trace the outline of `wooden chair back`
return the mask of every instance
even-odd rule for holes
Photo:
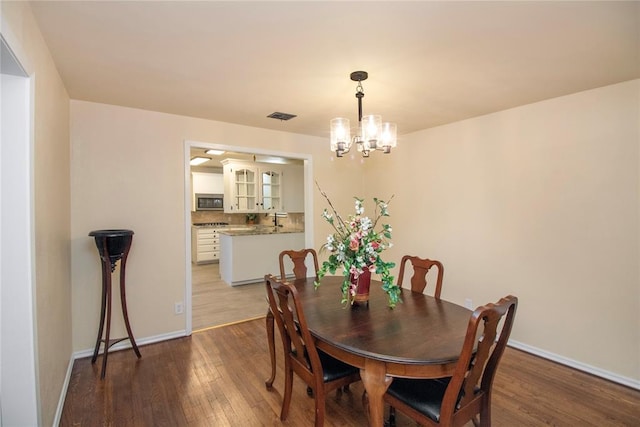
[[[274,316],[282,338],[285,352],[285,359],[293,363],[293,369],[307,381],[313,381],[313,372],[322,372],[321,363],[312,337],[309,331],[296,288],[284,280],[278,279],[271,275],[266,275],[265,280],[270,309]]]
[[[438,270],[434,296],[436,299],[440,299],[444,270],[443,264],[440,261],[420,258],[416,256],[404,255],[401,261],[398,282],[398,286],[402,287],[406,264],[410,262],[413,268],[413,274],[411,278],[411,291],[422,293],[426,287],[427,283],[427,274],[434,265]]]
[[[315,267],[314,273],[316,277],[319,269],[318,259],[316,251],[314,249],[306,248],[308,249],[296,250],[286,250],[281,252],[279,256],[280,276],[282,280],[286,279],[286,270],[285,266],[287,257],[293,264],[293,274],[296,279],[308,277],[307,272],[306,260],[309,254],[311,256]]]
[[[402,399],[387,392],[384,400],[421,424],[443,426],[461,426],[471,421],[477,426],[476,416],[480,415],[480,425],[486,427],[491,426],[491,400],[492,386],[497,368],[504,351],[511,332],[518,303],[517,297],[509,295],[496,303],[491,303],[477,308],[471,315],[462,349],[453,376],[448,379],[416,380],[408,392],[404,390]],[[417,401],[422,401],[422,405],[430,411],[440,405],[437,415],[423,413],[415,409]],[[443,396],[436,392],[426,393],[427,390],[439,389],[446,383]],[[499,324],[504,318],[504,322],[498,336]],[[423,390],[419,395],[415,390]],[[426,402],[424,396],[430,396]],[[442,396],[440,401],[437,396]]]
[[[352,382],[360,380],[359,370],[335,359],[328,355],[317,350],[312,336],[308,328],[302,305],[296,287],[282,279],[278,279],[271,275],[266,275],[265,281],[270,310],[274,317],[279,329],[283,344],[285,364],[285,389],[280,419],[284,421],[287,417],[292,393],[293,372],[297,374],[312,390],[315,400],[315,426],[320,427],[324,423],[326,395],[329,391],[345,387]]]
[[[307,278],[307,270],[306,261],[309,255],[312,257],[315,270],[315,275],[316,279],[319,268],[317,255],[314,249],[303,249],[301,250],[288,250],[282,251],[279,255],[280,278],[285,281],[287,277],[287,269],[293,262],[293,274],[295,278]],[[271,362],[271,376],[266,380],[265,384],[268,390],[271,390],[275,379],[276,371],[274,322],[274,318],[270,307],[265,318],[269,351]]]
[[[470,319],[462,351],[454,374],[445,393],[441,409],[441,418],[453,418],[456,413],[468,413],[481,414],[482,405],[489,405],[491,391],[497,367],[506,347],[512,328],[518,302],[517,297],[509,295],[498,302],[479,307],[473,313]],[[497,336],[499,323],[504,317],[504,321],[499,337]]]

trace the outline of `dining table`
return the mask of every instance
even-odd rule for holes
[[[402,301],[393,308],[389,307],[387,294],[383,291],[381,282],[372,279],[368,303],[353,306],[340,303],[342,276],[325,276],[316,290],[314,286],[315,278],[291,279],[301,299],[308,326],[317,348],[336,358],[359,368],[364,388],[367,394],[370,426],[384,426],[384,404],[383,397],[394,377],[413,378],[439,378],[452,376],[464,342],[471,311],[459,305],[406,289],[402,289],[401,296]],[[269,389],[275,377],[275,357],[273,325],[273,314],[267,313],[267,332],[272,365],[272,374],[266,385]]]

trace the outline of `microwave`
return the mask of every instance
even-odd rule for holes
[[[195,203],[196,211],[223,211],[224,209],[223,194],[209,194],[195,193]]]

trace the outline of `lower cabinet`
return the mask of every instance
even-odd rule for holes
[[[220,256],[220,247],[218,229],[212,228],[192,227],[192,245],[191,250],[192,262],[198,264],[212,263],[218,261]]]
[[[298,250],[304,248],[305,236],[303,232],[289,233],[278,233],[255,235],[232,235],[223,232],[220,237],[221,250],[220,267],[221,278],[229,285],[233,286],[263,281],[265,274],[273,274],[279,277],[279,255],[281,251],[291,249]]]

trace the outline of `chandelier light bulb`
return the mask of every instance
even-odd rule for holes
[[[384,148],[389,147],[391,148],[396,147],[397,135],[397,127],[395,123],[386,122],[382,124],[381,139],[380,137],[381,143],[380,145]]]
[[[350,135],[350,123],[349,119],[343,118],[335,118],[330,121],[331,143],[331,150],[335,151],[339,149],[342,151],[347,150],[350,143],[351,136]]]
[[[370,149],[376,149],[378,145],[379,135],[382,125],[382,120],[380,115],[367,115],[362,117],[362,138],[364,142],[368,143]]]

